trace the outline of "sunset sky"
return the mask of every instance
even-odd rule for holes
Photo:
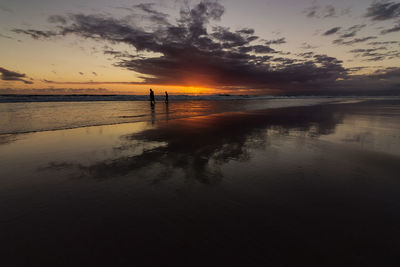
[[[220,93],[243,94],[307,93],[319,94],[342,93],[400,93],[400,1],[346,0],[283,0],[167,1],[144,2],[140,1],[72,0],[0,0],[0,93],[68,94],[73,93],[104,94],[146,94],[151,86],[157,92],[164,89],[177,94],[211,94]]]

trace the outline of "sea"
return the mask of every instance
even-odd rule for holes
[[[316,105],[321,104],[363,101],[378,98],[374,97],[345,96],[347,97],[319,96],[260,96],[238,95],[170,95],[168,104],[164,103],[163,99],[159,95],[154,106],[149,105],[148,95],[0,95],[0,134],[11,134],[70,129],[82,127],[137,122],[167,120],[181,118],[214,114],[218,113],[247,111],[287,107]],[[395,97],[378,97],[379,99],[394,98]]]

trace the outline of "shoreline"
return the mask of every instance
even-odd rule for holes
[[[159,119],[153,118],[149,118],[141,120],[133,121],[126,121],[111,123],[111,122],[95,124],[81,125],[69,127],[56,127],[48,129],[29,130],[25,131],[9,132],[0,132],[0,136],[3,135],[11,135],[26,134],[44,132],[49,132],[63,130],[69,130],[73,129],[91,127],[112,125],[127,124],[139,122],[151,122],[168,120],[188,118],[192,117],[196,117],[207,116],[215,114],[234,113],[257,111],[265,111],[273,109],[288,108],[293,108],[307,106],[314,106],[330,104],[351,104],[355,103],[372,101],[374,100],[362,99],[356,99],[352,100],[344,99],[339,100],[335,100],[322,103],[308,104],[302,104],[284,107],[273,107],[263,108],[252,110],[223,111],[213,112],[207,113],[207,112],[197,115],[193,115],[189,114],[171,118],[165,117]],[[125,119],[145,117],[147,115],[122,115],[118,117]],[[155,113],[155,115],[169,115],[166,113]],[[166,104],[162,103],[160,104],[164,106]],[[142,102],[147,103],[147,100]],[[28,102],[31,103],[38,103],[36,102]],[[61,102],[53,102],[56,103],[63,103]],[[215,101],[213,100],[206,100],[209,101]],[[173,105],[174,101],[170,104]],[[225,99],[220,101],[226,101]],[[204,99],[200,101],[205,101]],[[76,103],[81,103],[80,101]]]

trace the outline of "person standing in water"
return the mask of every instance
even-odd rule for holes
[[[165,92],[165,103],[169,104],[168,103],[168,94],[166,90]]]
[[[154,93],[152,89],[150,89],[150,101],[151,105],[154,105],[155,104],[155,100]]]

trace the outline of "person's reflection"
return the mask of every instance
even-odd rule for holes
[[[169,106],[167,101],[165,107],[166,117],[166,121],[170,120],[169,119]]]
[[[153,126],[155,122],[155,105],[151,105],[151,120]]]

